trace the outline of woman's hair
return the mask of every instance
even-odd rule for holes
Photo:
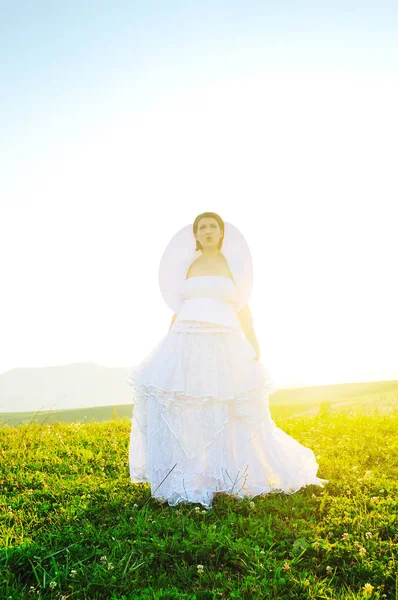
[[[197,233],[198,225],[201,218],[208,217],[213,217],[218,223],[223,235],[218,244],[220,250],[223,242],[224,232],[224,222],[221,217],[217,214],[213,212],[205,212],[198,215],[195,219],[193,225],[193,231],[195,235]],[[196,246],[195,250],[203,249],[200,243],[197,239],[196,242]]]

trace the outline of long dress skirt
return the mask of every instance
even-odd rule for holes
[[[173,506],[183,502],[201,503],[207,510],[211,508],[215,493],[224,492],[238,499],[282,491],[289,495],[310,484],[323,487],[328,480],[317,477],[318,465],[313,452],[276,426],[269,411],[269,394],[277,389],[262,361],[254,361],[255,351],[242,332],[223,326],[197,321],[177,321],[168,332],[139,365],[134,368],[126,381],[133,389],[133,411],[129,450],[130,478],[132,482],[150,482],[152,497]]]

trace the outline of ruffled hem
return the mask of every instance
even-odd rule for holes
[[[225,494],[239,501],[246,499],[252,499],[259,496],[282,493],[288,495],[292,495],[309,485],[313,485],[323,488],[330,481],[316,476],[312,477],[307,473],[301,475],[297,474],[293,483],[291,479],[280,482],[276,485],[260,483],[253,483],[247,484],[246,480],[241,486],[239,480],[245,475],[244,471],[236,483],[227,474],[221,479],[215,474],[191,471],[189,475],[191,479],[201,477],[207,485],[195,486],[184,485],[184,474],[181,469],[174,472],[182,483],[183,491],[178,491],[170,488],[164,491],[164,482],[169,474],[158,470],[153,480],[161,482],[156,485],[151,485],[146,474],[133,469],[130,478],[133,483],[148,483],[151,487],[151,497],[163,504],[166,503],[171,506],[176,506],[181,503],[198,503],[208,510],[212,508],[213,499],[218,494]]]
[[[206,493],[206,500],[203,490],[199,493],[189,490],[186,494],[182,495],[174,490],[171,495],[167,497],[159,495],[156,492],[150,495],[162,504],[167,504],[174,507],[181,503],[200,503],[205,509],[210,510],[213,508],[213,500],[217,493],[224,494],[230,496],[239,502],[245,499],[253,499],[260,496],[283,493],[286,495],[292,495],[309,485],[315,485],[322,488],[330,481],[316,477],[314,481],[304,483],[295,488],[275,489],[269,486],[262,486],[261,491],[254,493],[240,493],[235,494],[230,492],[228,488],[222,489],[217,489],[216,491],[210,490]]]

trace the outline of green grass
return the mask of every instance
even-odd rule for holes
[[[273,417],[278,426],[315,452],[320,466],[318,476],[329,479],[326,489],[311,485],[292,495],[277,493],[239,501],[227,496],[215,496],[212,510],[206,511],[198,504],[162,505],[151,497],[149,484],[131,484],[128,470],[128,447],[131,422],[126,418],[97,423],[29,423],[14,427],[7,425],[0,429],[0,599],[44,598],[104,600],[151,599],[317,599],[385,598],[395,600],[397,596],[398,530],[397,518],[398,462],[398,406],[395,398],[378,404],[350,405],[332,409],[326,401],[317,414],[292,417]]]

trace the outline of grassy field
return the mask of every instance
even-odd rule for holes
[[[212,510],[206,511],[199,504],[161,505],[151,497],[149,484],[131,484],[128,470],[128,447],[131,422],[127,417],[95,423],[61,422],[48,424],[34,421],[17,426],[4,425],[0,430],[0,599],[46,598],[103,600],[156,599],[321,599],[398,598],[397,568],[398,560],[398,392],[393,396],[360,396],[359,390],[334,404],[329,398],[321,402],[314,414],[314,403],[284,402],[280,406],[294,406],[294,415],[270,409],[276,424],[315,452],[320,468],[317,475],[330,480],[325,488],[310,485],[292,495],[276,493],[238,501],[228,496],[215,496]]]

